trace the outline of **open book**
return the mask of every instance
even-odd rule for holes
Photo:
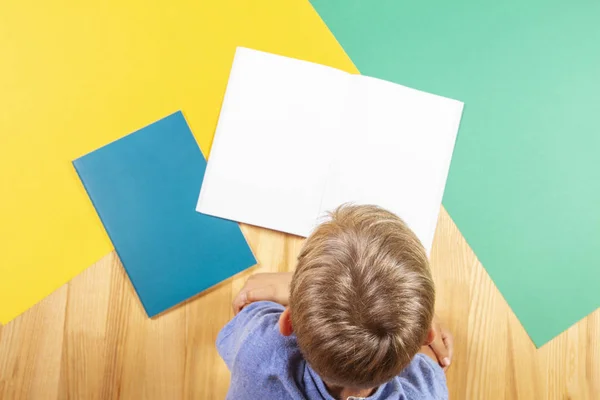
[[[352,74],[325,66],[239,47],[234,60],[197,207],[199,212],[236,221],[307,237],[325,213],[344,203],[374,204],[385,208],[400,216],[416,234],[429,253],[431,247],[451,158],[464,103],[373,78]]]

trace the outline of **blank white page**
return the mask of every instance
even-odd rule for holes
[[[381,80],[354,74],[350,83],[350,96],[344,118],[344,127],[338,135],[335,157],[331,165],[321,211],[333,209],[343,203],[374,204],[390,210],[401,217],[419,238],[429,254],[433,240],[445,184],[464,103]]]
[[[215,216],[303,236],[308,235],[319,213],[331,151],[332,132],[338,132],[344,110],[348,81],[353,76],[334,68],[238,47],[234,60],[196,211]]]

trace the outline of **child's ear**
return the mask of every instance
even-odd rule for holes
[[[422,344],[425,346],[429,345],[434,341],[435,337],[435,332],[432,326],[430,328],[428,332],[424,343]]]
[[[293,332],[293,330],[291,320],[291,313],[289,307],[286,307],[282,314],[281,315],[279,321],[279,328],[282,335],[286,336],[290,336]]]

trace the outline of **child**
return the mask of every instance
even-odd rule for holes
[[[444,371],[449,366],[452,350],[452,338],[434,319],[434,287],[425,250],[413,232],[396,215],[374,206],[342,206],[331,215],[331,219],[319,226],[305,242],[294,273],[259,274],[250,278],[234,302],[235,317],[221,331],[217,340],[217,348],[231,372],[231,382],[228,395],[229,399],[443,399],[448,397]]]

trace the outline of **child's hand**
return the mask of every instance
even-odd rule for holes
[[[453,337],[444,325],[440,321],[438,317],[434,316],[432,327],[435,333],[435,337],[433,341],[429,346],[433,351],[441,367],[446,371],[449,366],[450,366],[453,353]]]
[[[235,314],[239,313],[243,307],[253,302],[262,301],[272,301],[287,306],[289,302],[289,291],[293,273],[290,272],[282,273],[261,273],[253,275],[248,279],[244,286],[233,301],[233,308]]]

